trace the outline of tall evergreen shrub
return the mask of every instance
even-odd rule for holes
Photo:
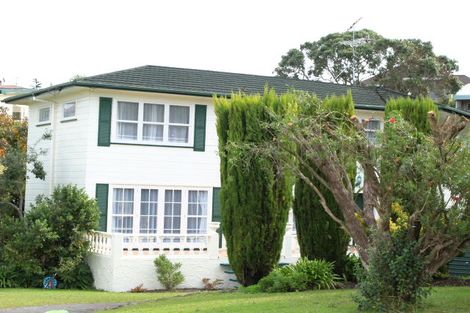
[[[316,193],[302,179],[298,178],[295,184],[295,196],[293,205],[293,209],[295,217],[297,234],[300,247],[301,255],[311,260],[318,259],[323,259],[334,263],[335,267],[335,273],[343,275],[345,264],[347,260],[347,249],[350,238],[328,214],[324,210]],[[355,111],[352,95],[348,94],[347,96],[337,97],[330,97],[324,100],[324,105],[341,114],[354,115]],[[332,194],[321,184],[311,175],[310,180],[315,183],[324,196],[329,207],[336,216],[341,216],[338,206]],[[352,160],[351,178],[355,177],[355,162]],[[309,112],[302,112],[302,108],[300,108],[300,114],[309,114]],[[309,171],[305,170],[301,172],[307,173]]]
[[[418,131],[428,133],[431,131],[427,112],[434,111],[437,115],[440,111],[434,101],[430,98],[425,98],[421,97],[416,99],[400,97],[401,98],[391,99],[387,102],[385,110],[385,115],[388,116],[394,111],[399,113],[405,120],[409,122],[416,127]]]
[[[246,286],[257,283],[260,279],[269,274],[279,260],[292,196],[292,177],[287,173],[276,169],[275,160],[263,154],[256,155],[253,151],[254,147],[268,143],[277,144],[273,142],[274,136],[266,126],[272,119],[270,111],[283,113],[292,99],[291,95],[278,96],[274,90],[266,89],[263,95],[232,94],[231,98],[215,98],[215,105],[217,120],[217,129],[219,140],[219,151],[221,162],[221,200],[222,228],[226,239],[229,261],[239,281]]]

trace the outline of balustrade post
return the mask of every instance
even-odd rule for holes
[[[112,234],[111,235],[111,257],[114,259],[118,259],[122,257],[123,253],[123,235],[118,233],[114,233]]]
[[[216,230],[220,227],[220,223],[218,222],[210,222],[208,226],[208,239],[207,246],[208,254],[210,259],[217,259],[219,255],[219,235]]]

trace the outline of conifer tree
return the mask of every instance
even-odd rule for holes
[[[335,263],[335,271],[339,274],[343,274],[346,258],[348,245],[350,238],[345,232],[324,210],[320,202],[317,194],[302,179],[298,178],[295,184],[295,196],[293,206],[297,233],[301,255],[310,259],[323,259]],[[324,100],[324,105],[340,113],[345,113],[352,116],[355,112],[354,105],[351,94],[347,96],[341,97],[330,97]],[[335,215],[341,216],[340,211],[332,194],[321,184],[311,175],[310,180],[315,183],[324,195],[328,205]],[[352,160],[351,178],[355,177],[355,162]],[[306,153],[301,151],[300,154]]]
[[[275,136],[266,129],[264,123],[270,122],[270,116],[269,111],[281,113],[287,106],[289,95],[279,96],[272,90],[266,89],[264,95],[254,95],[234,94],[229,98],[215,98],[215,106],[217,118],[217,129],[219,140],[219,153],[221,161],[221,199],[222,229],[226,239],[229,261],[239,281],[246,286],[255,284],[263,277],[270,273],[279,260],[292,196],[292,176],[285,172],[277,170],[273,159],[262,155],[257,155],[247,151],[272,140]],[[243,145],[251,149],[244,150]]]

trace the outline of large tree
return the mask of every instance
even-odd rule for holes
[[[350,85],[356,85],[364,83],[382,86],[397,91],[415,96],[426,96],[433,92],[435,96],[443,99],[459,90],[459,82],[452,74],[458,70],[457,62],[445,56],[435,54],[431,43],[415,39],[387,39],[371,30],[364,29],[357,31],[349,31],[341,33],[332,33],[316,41],[303,43],[299,49],[291,49],[282,57],[275,71],[279,76],[311,80],[321,80]]]
[[[264,95],[255,95],[249,96],[234,94],[229,98],[215,98],[215,104],[217,119],[217,129],[219,141],[219,153],[221,161],[221,193],[222,229],[226,239],[229,261],[239,281],[245,286],[255,284],[263,277],[270,273],[279,260],[292,196],[292,180],[289,174],[277,168],[275,160],[261,156],[252,157],[244,147],[255,148],[273,140],[273,134],[264,127],[266,123],[271,123],[269,112],[273,111],[282,115],[282,110],[287,99],[278,97],[275,92],[266,90]]]
[[[37,178],[44,179],[46,174],[39,157],[46,151],[36,150],[34,145],[27,149],[27,134],[28,124],[26,120],[20,121],[16,121],[4,110],[0,107],[0,214],[14,215],[19,217],[23,216],[26,182],[28,175],[32,175]],[[44,134],[40,140],[50,139],[50,134]]]

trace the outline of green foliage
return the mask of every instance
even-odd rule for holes
[[[327,79],[336,83],[351,84],[358,84],[361,79],[368,76],[372,76],[382,64],[386,56],[386,50],[389,45],[388,40],[371,30],[364,29],[355,32],[333,33],[321,38],[317,41],[304,43],[299,49],[291,49],[287,54],[282,57],[278,67],[275,70],[279,76],[300,78],[307,79]],[[361,44],[355,47],[353,55],[352,43],[353,35],[356,42],[361,42]]]
[[[76,264],[78,260],[71,260],[66,264],[62,264],[61,271],[58,277],[61,283],[59,288],[70,289],[89,290],[94,288],[94,282],[92,273],[90,267],[86,261],[82,260],[77,264]]]
[[[3,245],[0,249],[0,265],[6,265],[14,274],[16,285],[23,287],[39,287],[45,275],[57,273],[60,278],[64,278],[63,287],[68,288],[87,288],[92,285],[93,279],[90,271],[86,270],[83,264],[88,251],[88,243],[84,235],[97,227],[99,215],[98,208],[94,200],[88,198],[84,190],[70,185],[57,187],[50,197],[39,197],[24,219],[16,219],[9,217],[0,220],[0,241]]]
[[[29,148],[27,152],[27,136],[28,124],[26,120],[20,121],[13,120],[4,109],[0,108],[0,218],[3,216],[12,216],[23,217],[23,212],[25,188],[28,175],[32,175],[36,178],[44,180],[46,174],[39,157],[44,151],[36,151],[35,147],[37,143]],[[50,134],[46,134],[38,141],[49,139]]]
[[[244,286],[256,283],[271,271],[279,259],[292,196],[292,179],[289,173],[276,167],[276,158],[258,154],[251,149],[267,143],[277,145],[273,141],[274,135],[265,125],[272,121],[271,112],[285,114],[294,96],[288,94],[281,96],[276,95],[275,91],[266,89],[264,95],[253,95],[233,94],[230,99],[226,98],[215,98],[219,144],[219,153],[221,161],[221,199],[222,227],[227,243],[229,261],[238,279]]]
[[[335,272],[340,275],[344,275],[347,250],[350,238],[330,216],[325,211],[320,202],[320,198],[314,190],[302,179],[298,178],[295,185],[295,195],[293,205],[293,209],[296,222],[296,227],[301,255],[311,260],[318,259],[322,259],[335,263]],[[329,97],[322,103],[331,111],[351,116],[355,114],[354,103],[352,99],[351,92],[347,96],[339,97]],[[313,175],[309,175],[310,180],[319,188],[326,200],[327,204],[333,213],[337,216],[342,215],[334,197],[330,191],[316,179]],[[351,180],[355,179],[355,162],[352,162]],[[309,110],[301,107],[299,110]],[[315,165],[310,164],[310,167],[315,168]],[[307,168],[302,172],[307,173]],[[308,153],[306,152],[299,152],[302,154]],[[299,166],[303,168],[302,162]],[[308,111],[303,114],[309,114]]]
[[[424,261],[417,252],[419,245],[415,242],[410,242],[403,233],[398,233],[393,236],[391,241],[385,240],[377,236],[375,239],[375,244],[370,253],[371,259],[367,272],[363,271],[359,276],[360,284],[359,283],[360,295],[354,299],[359,305],[360,309],[365,310],[373,309],[382,312],[414,312],[416,305],[429,295],[429,288],[425,288],[428,278],[424,272]]]
[[[416,99],[399,97],[401,98],[392,99],[388,101],[386,105],[385,112],[386,117],[391,117],[392,112],[397,112],[407,121],[416,127],[418,131],[426,133],[430,133],[431,129],[428,114],[428,112],[434,112],[439,115],[439,110],[433,99],[420,97]]]
[[[339,277],[333,273],[334,266],[333,263],[322,260],[309,260],[305,258],[301,258],[297,263],[274,269],[269,275],[261,279],[257,285],[259,289],[255,288],[254,290],[249,289],[248,292],[253,292],[258,290],[264,292],[286,292],[301,291],[317,289],[330,289],[334,288]]]
[[[328,80],[333,82],[351,85],[358,84],[372,77],[367,83],[384,87],[414,96],[427,96],[432,92],[443,101],[460,89],[459,82],[453,75],[458,69],[457,62],[445,56],[434,54],[432,43],[414,39],[387,39],[371,30],[365,29],[361,30],[329,34],[316,41],[303,43],[299,49],[291,49],[284,55],[275,70],[278,76],[285,77],[291,77],[310,80]]]
[[[181,263],[172,263],[165,255],[161,255],[153,261],[156,267],[157,277],[160,283],[168,290],[173,290],[176,286],[180,284],[184,281],[184,277],[180,270],[181,266]]]
[[[358,282],[358,274],[365,270],[364,269],[361,261],[359,257],[354,255],[348,255],[345,264],[343,273],[343,277],[346,281],[353,282]]]

